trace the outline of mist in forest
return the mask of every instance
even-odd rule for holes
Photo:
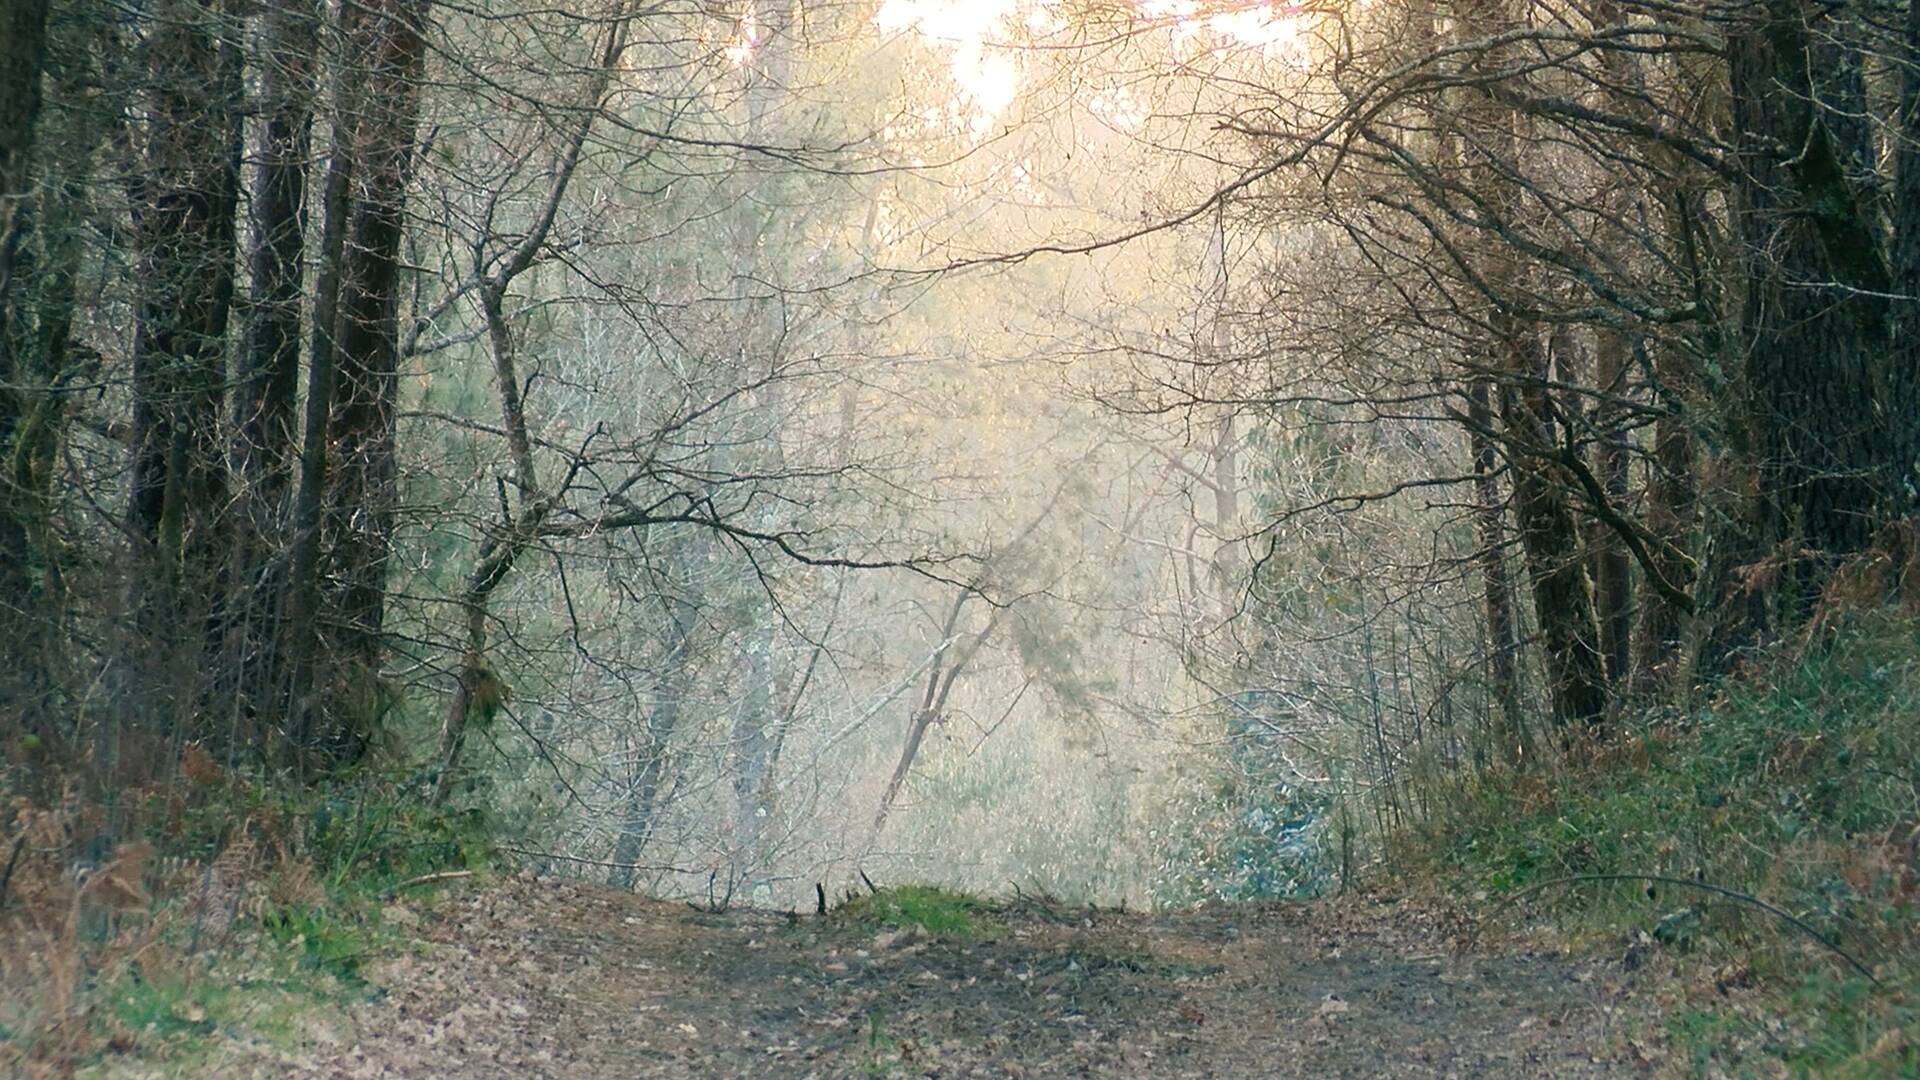
[[[1912,507],[1916,244],[1913,39],[1904,12],[1695,4],[954,0],[516,3],[16,0],[0,58],[1,311],[0,613],[8,640],[6,741],[16,769],[75,768],[120,793],[163,787],[195,768],[310,783],[371,773],[485,822],[543,871],[706,904],[797,908],[872,880],[1144,906],[1323,893],[1425,807],[1433,782],[1573,755],[1634,703],[1680,694],[1812,615]]]

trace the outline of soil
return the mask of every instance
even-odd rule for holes
[[[1421,905],[1373,898],[1143,914],[1029,903],[999,908],[970,935],[943,938],[848,919],[752,911],[709,913],[584,884],[517,880],[443,898],[431,914],[396,906],[388,921],[411,925],[420,942],[369,968],[384,995],[339,1015],[304,1061],[272,1065],[274,1077],[1057,1077],[1616,1076],[1648,1070],[1628,1032],[1635,1001],[1616,962],[1532,952],[1514,941],[1462,949],[1464,921]]]

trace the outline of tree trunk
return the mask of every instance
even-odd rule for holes
[[[639,749],[630,779],[624,815],[610,859],[609,885],[630,890],[637,880],[636,864],[652,833],[670,745],[678,728],[690,679],[691,642],[700,599],[697,594],[689,598],[662,597],[667,610],[667,647],[659,665],[646,727],[644,746]],[[690,574],[689,581],[698,581],[698,574]]]
[[[765,840],[775,812],[773,759],[783,718],[778,708],[778,621],[768,597],[757,597],[743,645],[743,688],[729,735],[729,768],[734,799],[731,815],[734,866],[749,893],[765,883],[772,859]],[[785,239],[783,212],[750,196],[754,175],[732,178],[738,202],[731,223],[732,272],[746,315],[742,322],[743,355],[757,368],[776,369],[785,358],[786,337],[777,305],[745,293],[758,293],[764,251]],[[748,12],[760,32],[745,72],[743,141],[756,144],[769,138],[768,127],[791,80],[793,41],[790,31],[791,0],[750,0]],[[769,417],[764,434],[765,449],[752,466],[775,476],[786,470],[783,422],[787,408],[781,380],[774,378],[756,394],[756,415]],[[746,576],[746,589],[765,590],[759,574]]]
[[[33,154],[47,48],[48,0],[14,0],[0,9],[0,633],[19,649],[29,669],[0,674],[0,738],[17,721],[25,732],[41,733],[40,716],[46,689],[38,675],[41,636],[32,613],[37,601],[34,545],[40,486],[31,463],[42,456],[32,444],[44,436],[34,419],[46,406],[29,390],[32,383],[28,321],[24,316],[24,289],[15,281],[16,253],[26,236]]]
[[[340,286],[332,348],[333,384],[326,429],[329,448],[327,506],[322,522],[328,586],[322,592],[320,618],[332,685],[307,739],[333,764],[349,763],[362,755],[384,707],[379,685],[397,473],[395,453],[400,263],[424,53],[425,0],[391,0],[359,15],[347,40],[352,55],[368,62],[353,124],[354,197],[341,253]]]
[[[1889,513],[1909,517],[1920,511],[1920,4],[1909,3],[1904,28],[1901,94],[1896,129],[1897,137],[1893,249],[1894,292],[1905,299],[1894,305],[1893,349],[1885,398],[1894,454],[1888,479],[1894,502]]]
[[[1888,413],[1889,347],[1887,294],[1891,280],[1872,200],[1852,172],[1859,149],[1850,117],[1866,115],[1859,80],[1845,75],[1859,60],[1844,44],[1814,45],[1816,19],[1821,37],[1840,36],[1832,18],[1799,0],[1768,0],[1727,38],[1733,119],[1741,171],[1736,187],[1735,214],[1746,288],[1741,330],[1750,416],[1760,467],[1760,544],[1784,570],[1777,577],[1790,619],[1804,613],[1831,567],[1869,544],[1895,489],[1893,433],[1914,421]]]
[[[0,462],[12,462],[14,440],[26,412],[14,350],[16,291],[13,280],[14,253],[22,235],[35,130],[41,106],[41,77],[46,57],[47,0],[11,0],[0,12]],[[30,584],[27,525],[17,504],[11,468],[0,472],[0,616],[11,626],[10,613],[25,611]]]
[[[772,621],[764,615],[748,630],[744,651],[744,686],[729,737],[731,782],[733,793],[733,861],[744,887],[750,892],[765,879],[773,854],[766,849],[766,834],[776,808],[773,797],[770,751],[780,719],[775,704],[776,637]]]
[[[277,553],[289,520],[289,501],[299,455],[297,402],[304,264],[304,204],[314,86],[312,69],[316,12],[303,0],[275,0],[260,14],[257,35],[260,119],[251,187],[247,265],[250,286],[246,326],[235,373],[233,470],[235,483],[233,580],[225,642],[233,675],[232,707],[241,718],[272,708],[276,667],[274,647],[284,589]]]
[[[524,409],[519,397],[515,341],[502,308],[508,276],[483,286],[480,302],[493,354],[496,384],[514,462],[514,474],[520,493],[520,512],[497,523],[480,547],[460,601],[466,620],[465,648],[456,688],[443,725],[438,756],[440,771],[432,800],[436,805],[444,800],[457,773],[461,754],[472,718],[490,719],[502,687],[486,658],[487,640],[486,626],[493,592],[510,576],[522,554],[537,539],[549,516],[566,494],[585,458],[576,458],[572,468],[551,492],[542,492],[538,484]],[[556,183],[555,201],[564,189],[566,172]]]
[[[237,482],[244,485],[238,495],[250,502],[276,507],[290,487],[297,456],[297,392],[305,248],[303,217],[312,114],[315,13],[304,0],[277,0],[259,16],[259,122],[250,204],[250,246],[246,257],[250,284],[248,319],[236,374],[235,414]]]
[[[552,183],[535,222],[491,271],[486,262],[491,235],[479,237],[474,274],[481,279],[477,304],[486,328],[519,513],[508,512],[481,544],[461,602],[466,616],[466,644],[457,685],[443,727],[438,758],[441,770],[432,801],[443,801],[454,777],[479,692],[500,686],[486,658],[486,625],[493,591],[511,574],[523,551],[538,538],[547,518],[566,496],[576,474],[586,461],[584,446],[559,484],[547,493],[540,486],[518,368],[517,343],[505,309],[507,293],[518,277],[533,265],[550,232],[602,103],[607,78],[625,45],[625,23],[612,26],[588,98],[588,109],[557,163]]]
[[[322,194],[321,220],[297,484],[293,502],[291,548],[274,685],[283,695],[286,751],[296,762],[309,751],[320,705],[314,691],[322,641],[316,621],[320,602],[321,543],[328,482],[329,428],[335,379],[335,329],[351,183],[354,171],[354,113],[347,74],[337,70],[333,77],[332,136]]]
[[[1519,646],[1513,614],[1512,590],[1507,568],[1503,503],[1497,476],[1497,460],[1494,445],[1487,433],[1494,428],[1488,379],[1476,378],[1468,386],[1469,437],[1476,482],[1477,507],[1475,514],[1480,548],[1475,557],[1480,571],[1492,696],[1500,717],[1493,734],[1503,761],[1512,766],[1524,759],[1529,736],[1519,696],[1516,657]]]
[[[32,147],[42,100],[41,83],[47,48],[48,0],[11,0],[0,12],[0,239],[7,242],[0,245],[0,296],[9,284],[10,257],[16,212],[25,204]]]
[[[1488,352],[1484,368],[1499,383],[1499,412],[1512,482],[1515,519],[1534,598],[1555,718],[1560,725],[1594,725],[1604,719],[1608,698],[1605,663],[1580,531],[1570,499],[1576,483],[1561,454],[1538,326],[1510,306],[1524,287],[1523,266],[1504,239],[1484,229],[1481,273],[1490,302],[1484,330]],[[1522,116],[1475,91],[1461,101],[1462,120],[1474,138],[1466,159],[1471,182],[1495,227],[1509,227],[1518,211],[1519,196],[1510,173],[1523,170]],[[1458,6],[1462,36],[1471,41],[1512,29],[1518,21],[1503,0],[1466,0]],[[1468,65],[1492,78],[1503,59],[1490,50],[1477,53]]]
[[[1597,522],[1590,529],[1591,568],[1606,674],[1615,684],[1624,686],[1631,662],[1634,593],[1630,557],[1624,542],[1611,528]],[[1597,385],[1603,395],[1594,413],[1600,434],[1595,456],[1595,471],[1609,504],[1624,513],[1630,494],[1628,444],[1617,418],[1617,408],[1607,400],[1625,396],[1630,343],[1624,333],[1608,328],[1599,329],[1595,358]]]
[[[1541,634],[1555,717],[1560,725],[1595,725],[1604,719],[1609,697],[1598,623],[1578,525],[1568,499],[1574,481],[1550,459],[1555,447],[1548,429],[1549,406],[1537,355],[1538,345],[1522,330],[1510,329],[1500,335],[1509,357],[1500,396],[1502,422],[1510,444],[1508,459],[1513,480],[1515,517],[1533,591],[1536,620]]]
[[[1622,608],[1635,602],[1620,535],[1610,532],[1603,542],[1612,543],[1622,562],[1594,566],[1610,677],[1637,697],[1652,693],[1673,672],[1687,627],[1695,617],[1670,597],[1661,585],[1691,597],[1696,579],[1693,432],[1689,411],[1697,386],[1693,362],[1678,342],[1651,342],[1602,327],[1601,382],[1614,396],[1628,393],[1625,375],[1634,360],[1651,376],[1650,396],[1662,411],[1654,424],[1643,520],[1652,539],[1636,607],[1629,615]],[[1645,148],[1653,167],[1644,174],[1645,196],[1664,210],[1659,219],[1681,256],[1679,265],[1702,317],[1695,323],[1692,344],[1701,355],[1718,356],[1723,340],[1722,272],[1702,234],[1706,197],[1691,178],[1694,167],[1671,148],[1655,142]],[[1631,49],[1606,49],[1601,56],[1622,109],[1646,123],[1665,123],[1647,90],[1647,57]],[[1628,445],[1616,426],[1604,428],[1599,477],[1611,501],[1630,490]],[[1592,9],[1598,28],[1624,28],[1631,19],[1614,0],[1602,0]],[[1625,191],[1608,195],[1614,217],[1629,221],[1636,216]],[[1633,266],[1632,238],[1622,237],[1620,259]]]
[[[232,299],[239,140],[239,52],[220,37],[224,9],[200,0],[168,0],[155,10],[147,48],[149,85],[144,173],[134,183],[134,221],[140,279],[133,358],[132,460],[128,522],[137,544],[132,582],[131,716],[167,729],[183,720],[200,689],[190,678],[211,659],[206,654],[227,545],[219,539],[227,488],[221,415],[226,386],[226,334]]]
[[[1674,347],[1662,347],[1652,360],[1658,394],[1667,408],[1654,424],[1646,518],[1649,532],[1662,542],[1652,568],[1677,588],[1691,592],[1697,575],[1696,564],[1688,558],[1696,525],[1696,492],[1693,432],[1683,406],[1693,379],[1689,363]],[[1668,683],[1680,658],[1689,615],[1648,588],[1638,613],[1629,689],[1635,695],[1649,695]]]
[[[930,664],[921,702],[911,713],[902,751],[884,791],[870,830],[869,848],[877,841],[910,772],[928,729],[944,716],[948,699],[957,680],[992,634],[998,624],[999,612],[991,614],[982,629],[963,640],[958,633],[959,620],[972,591],[961,589],[940,631],[941,637]]]

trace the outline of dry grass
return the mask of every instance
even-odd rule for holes
[[[319,894],[314,870],[282,833],[251,817],[232,829],[216,857],[206,861],[161,853],[145,837],[114,842],[104,827],[105,812],[69,791],[50,806],[15,798],[0,815],[0,955],[0,1073],[33,1077],[70,1075],[81,1064],[105,1052],[135,1050],[148,1035],[104,1003],[109,995],[130,987],[184,986],[190,988],[218,955],[234,947],[236,928],[273,906],[312,902]],[[178,1017],[184,1026],[199,1022],[189,1015]]]

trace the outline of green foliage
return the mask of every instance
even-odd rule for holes
[[[868,1014],[865,1072],[871,1076],[892,1076],[894,1065],[898,1063],[897,1042],[886,1032],[884,1014],[878,1010]]]
[[[1235,778],[1175,806],[1169,838],[1162,851],[1152,887],[1155,903],[1178,907],[1212,898],[1237,901],[1315,896],[1325,891],[1331,875],[1322,845],[1322,830],[1330,807],[1326,795],[1270,778],[1263,782]]]
[[[359,956],[386,943],[376,924],[326,908],[294,912],[275,912],[262,919],[264,933],[239,947],[208,955],[189,965],[128,963],[102,974],[90,1020],[98,1036],[79,1056],[87,1065],[82,1075],[123,1075],[123,1054],[136,1053],[144,1075],[194,1077],[219,1073],[235,1039],[302,1051],[313,1020],[375,993],[358,974]]]
[[[375,938],[367,924],[349,915],[322,908],[295,907],[269,913],[263,920],[263,927],[271,939],[299,953],[305,966],[325,972],[350,985],[362,982],[360,967],[363,958],[371,951]]]
[[[288,799],[279,809],[304,830],[303,846],[323,886],[323,894],[312,903],[288,905],[265,913],[260,923],[268,939],[293,952],[304,970],[323,972],[351,990],[364,987],[360,964],[388,939],[381,925],[381,908],[394,887],[413,878],[450,869],[484,869],[492,863],[496,823],[480,810],[427,803],[423,785],[381,783],[348,786]]]
[[[1588,873],[1646,873],[1708,882],[1765,899],[1795,914],[1877,970],[1890,989],[1878,993],[1807,936],[1751,909],[1694,891],[1633,881],[1576,884],[1535,894],[1565,927],[1593,937],[1647,934],[1658,948],[1756,972],[1770,999],[1764,1013],[1787,1015],[1792,1023],[1721,1008],[1676,1019],[1670,1032],[1706,1069],[1762,1058],[1821,1073],[1881,1075],[1891,1060],[1912,1069],[1914,1051],[1891,1034],[1912,1028],[1920,975],[1920,903],[1910,838],[1920,813],[1920,626],[1882,616],[1865,621],[1822,645],[1784,650],[1728,681],[1699,710],[1652,721],[1598,748],[1561,774],[1486,774],[1433,794],[1429,816],[1394,842],[1392,864],[1461,892],[1488,898],[1553,879]]]
[[[973,937],[984,931],[980,916],[991,911],[992,905],[979,898],[933,886],[905,885],[880,889],[870,895],[856,898],[834,913],[843,921],[868,927],[917,928],[937,936],[952,937]]]
[[[156,982],[130,977],[115,988],[111,1001],[114,1018],[132,1032],[144,1037],[164,1039],[211,1034],[217,1026],[212,1016],[228,995],[222,987],[202,985],[194,989],[183,981],[169,980]]]
[[[76,963],[95,973],[79,988],[70,1007],[87,1022],[64,1028],[69,1057],[108,1068],[118,1054],[135,1053],[145,1063],[200,1076],[228,1034],[297,1044],[298,1018],[369,995],[363,963],[401,940],[384,920],[396,888],[438,870],[486,868],[493,858],[497,819],[462,807],[428,805],[423,781],[366,774],[329,785],[304,788],[226,772],[198,758],[183,781],[121,804],[130,828],[117,839],[101,833],[88,857],[101,862],[138,839],[149,849],[130,873],[151,876],[151,902],[109,921],[107,912],[36,886],[56,930],[70,910],[82,910],[90,921],[75,938],[36,937],[43,947],[80,950]],[[192,905],[210,890],[235,918],[232,928],[211,931]],[[47,1040],[31,1026],[24,1033],[29,1052]],[[417,901],[431,892],[415,883],[405,895]],[[58,811],[85,821],[98,809]],[[52,1015],[37,1007],[18,1015]]]
[[[298,803],[309,833],[309,851],[332,890],[381,891],[406,878],[448,869],[476,869],[491,865],[500,822],[483,809],[469,806],[429,805],[420,793],[425,789],[384,786],[349,788]]]
[[[1807,971],[1788,978],[1758,1007],[1720,1004],[1677,1011],[1667,1020],[1667,1033],[1687,1066],[1697,1075],[1728,1075],[1730,1065],[1738,1076],[1784,1071],[1789,1075],[1854,1078],[1907,1077],[1920,1075],[1920,1042],[1911,1033],[1920,1031],[1920,1012],[1911,989],[1920,981],[1909,965],[1886,981],[1898,990],[1878,992],[1861,979],[1837,979],[1822,971]]]
[[[1332,877],[1324,836],[1334,808],[1326,790],[1300,784],[1283,747],[1275,742],[1265,720],[1285,707],[1255,691],[1242,694],[1222,719],[1230,739],[1214,783],[1170,802],[1164,820],[1168,822],[1152,886],[1155,903],[1178,906],[1214,899],[1237,901],[1314,896],[1325,891]]]

